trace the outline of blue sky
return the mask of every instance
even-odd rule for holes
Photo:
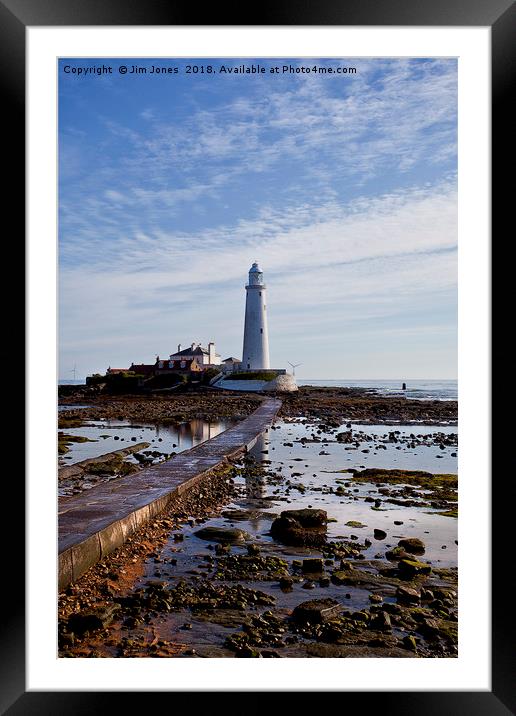
[[[289,361],[303,364],[295,373],[304,378],[455,378],[457,353],[457,246],[456,147],[457,65],[455,59],[223,60],[109,60],[60,60],[59,73],[59,376],[68,378],[75,363],[80,376],[169,355],[179,344],[214,341],[222,357],[241,356],[247,270],[258,259],[267,282],[271,365],[282,369]],[[356,67],[356,74],[272,74],[270,67],[283,66]],[[261,65],[267,72],[259,75],[219,74],[221,66]],[[86,76],[63,72],[65,67],[84,68],[104,65],[113,67],[112,74]],[[186,64],[213,65],[212,74],[185,74]],[[146,67],[147,74],[119,74],[119,65]],[[179,68],[178,74],[149,74],[152,66]]]

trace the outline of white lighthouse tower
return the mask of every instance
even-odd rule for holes
[[[248,370],[270,369],[266,305],[266,287],[263,282],[263,274],[259,267],[257,262],[254,262],[249,272],[249,281],[246,287],[246,304],[242,362],[242,369]]]

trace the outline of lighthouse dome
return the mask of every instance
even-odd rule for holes
[[[263,273],[259,267],[258,263],[254,262],[249,272],[249,286],[263,286]]]

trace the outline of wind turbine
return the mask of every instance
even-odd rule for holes
[[[303,364],[293,364],[290,362],[288,362],[291,366],[293,370],[292,375],[295,376],[295,368],[300,366]]]
[[[67,372],[73,373],[73,377],[74,383],[76,380],[76,375],[77,371],[76,369],[76,365],[74,362],[74,368]]]

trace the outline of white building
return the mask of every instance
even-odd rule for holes
[[[246,300],[242,366],[243,370],[261,370],[270,368],[267,320],[266,287],[263,282],[263,274],[256,262],[254,262],[249,272],[249,282],[246,286]]]
[[[183,360],[196,359],[197,363],[204,368],[211,366],[217,366],[222,364],[221,355],[215,352],[215,342],[210,342],[206,348],[196,343],[192,343],[190,347],[185,349],[181,349],[181,344],[178,345],[177,353],[169,355],[171,360]]]
[[[241,360],[232,356],[227,358],[222,361],[223,370],[226,372],[240,370],[242,366],[241,364]]]

